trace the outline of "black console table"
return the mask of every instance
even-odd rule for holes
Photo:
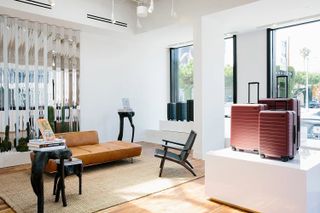
[[[49,151],[44,152],[36,151],[34,153],[34,158],[32,162],[32,166],[31,183],[33,190],[37,197],[37,212],[39,213],[43,213],[44,211],[44,194],[43,179],[43,175],[44,169],[49,159],[60,159],[60,164],[63,169],[64,165],[64,160],[67,159],[71,158],[72,154],[70,150],[68,149],[59,149],[61,150]],[[64,179],[64,171],[62,168],[61,176],[62,178],[60,183],[63,205],[66,206],[66,200],[64,188],[65,188]]]
[[[118,112],[120,121],[120,128],[119,133],[118,140],[121,141],[123,137],[124,122],[124,118],[127,117],[130,123],[132,129],[132,133],[131,142],[133,142],[134,138],[135,126],[134,126],[132,118],[135,114],[133,111],[128,111],[130,112]]]

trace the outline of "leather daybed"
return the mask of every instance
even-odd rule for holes
[[[72,156],[82,160],[84,165],[84,166],[88,166],[100,164],[113,161],[122,160],[122,159],[135,157],[141,155],[142,149],[141,145],[133,143],[120,141],[114,141],[103,143],[99,143],[98,133],[95,131],[84,131],[80,132],[67,132],[69,133],[56,134],[56,137],[61,137],[65,139],[67,145],[71,150],[73,155]],[[57,171],[57,166],[54,160],[49,160],[47,165],[44,171],[51,173]]]

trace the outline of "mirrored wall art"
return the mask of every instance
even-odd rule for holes
[[[8,151],[7,147],[3,148],[3,143],[11,142],[11,148],[15,148],[19,151],[21,144],[25,143],[31,138],[35,138],[40,136],[36,121],[39,118],[47,118],[51,126],[56,133],[74,131],[79,131],[80,114],[79,93],[80,63],[80,32],[76,30],[21,19],[0,15],[0,151]]]

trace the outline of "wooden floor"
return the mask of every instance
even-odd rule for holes
[[[204,178],[201,178],[194,180],[169,189],[144,197],[128,202],[103,210],[98,213],[102,213],[150,213],[148,212],[157,213],[172,212],[195,213],[236,213],[245,212],[240,210],[217,203],[208,200],[204,192]],[[15,212],[2,200],[0,198],[0,213],[11,213]]]
[[[109,208],[99,212],[102,213],[120,213],[124,212],[137,213],[146,213],[150,212],[157,213],[169,212],[198,213],[212,212],[213,213],[239,213],[245,211],[238,210],[224,205],[209,201],[205,195],[204,188],[204,177],[180,185],[148,196],[132,201]]]
[[[208,199],[205,195],[204,177],[192,181],[152,194],[132,201],[117,205],[113,207],[100,211],[100,213],[120,213],[124,212],[137,213],[145,213],[149,212],[156,213],[172,212],[195,213],[209,212],[220,213],[234,213],[245,212],[228,206],[210,201]],[[3,174],[12,173],[30,169],[31,165],[25,165],[1,169],[0,170],[0,175]],[[0,213],[5,213],[14,212],[0,197]],[[143,144],[144,147],[153,147],[154,145],[145,143],[147,144]],[[144,149],[145,151],[149,149]]]
[[[16,211],[13,211],[1,198],[0,201],[0,213],[12,213]]]

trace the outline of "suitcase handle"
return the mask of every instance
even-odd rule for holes
[[[278,88],[279,83],[279,79],[284,78],[285,78],[286,83],[284,84],[286,85],[285,88],[285,97],[283,98],[288,98],[288,86],[289,88],[288,83],[288,76],[286,75],[278,75],[276,78],[276,83],[277,87],[276,92],[276,98],[282,98],[280,97],[279,96],[279,86]]]
[[[297,129],[296,125],[292,126],[294,127],[293,130],[293,142],[295,145],[296,141],[296,127]],[[294,147],[293,148],[294,150]]]
[[[248,82],[248,103],[250,104],[251,103],[250,100],[250,95],[251,85],[257,85],[257,102],[256,103],[260,102],[259,101],[259,91],[260,83],[258,82]]]
[[[275,111],[277,111],[277,103],[285,103],[285,109],[283,110],[288,110],[288,102],[286,101],[279,100],[275,100]]]

